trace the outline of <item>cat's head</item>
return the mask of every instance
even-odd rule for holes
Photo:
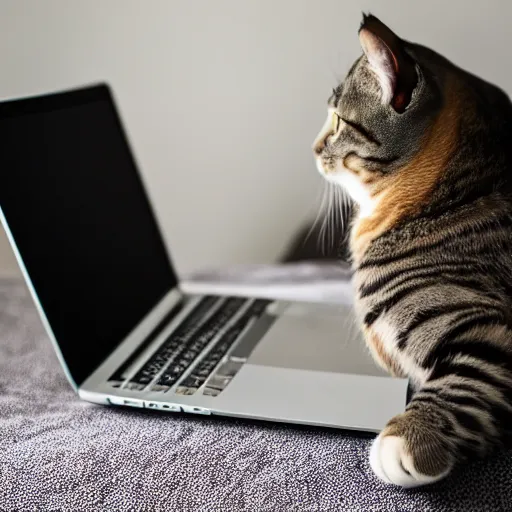
[[[326,179],[343,187],[360,207],[360,213],[364,216],[370,214],[379,196],[394,182],[393,178],[412,162],[425,144],[426,139],[446,100],[446,70],[451,66],[446,60],[426,48],[402,40],[378,19],[372,15],[364,17],[359,32],[363,54],[354,64],[343,82],[335,88],[328,102],[328,117],[313,146],[318,169]]]

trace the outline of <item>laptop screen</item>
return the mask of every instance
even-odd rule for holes
[[[79,386],[177,282],[174,272],[109,92],[105,85],[0,104],[0,205],[29,276],[73,378]]]

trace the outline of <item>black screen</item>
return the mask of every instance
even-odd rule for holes
[[[175,276],[119,120],[109,90],[105,85],[0,104],[0,204],[24,264],[74,380],[79,385],[177,282]]]

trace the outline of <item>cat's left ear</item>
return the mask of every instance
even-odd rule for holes
[[[382,92],[382,101],[390,105],[398,112],[403,112],[409,103],[417,83],[417,75],[414,60],[405,52],[403,41],[376,17],[372,15],[364,15],[359,32],[359,39],[370,66],[377,76]]]

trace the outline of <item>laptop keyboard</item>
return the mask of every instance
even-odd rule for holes
[[[233,344],[243,332],[252,320],[260,316],[269,302],[264,300],[256,300],[228,330],[224,334],[214,345],[196,366],[193,370],[190,375],[185,378],[176,391],[179,394],[189,395],[197,391],[205,382],[227,353]]]
[[[205,349],[227,326],[234,316],[250,303],[250,299],[233,297],[225,299],[208,296],[203,298],[172,333],[166,339],[159,348],[130,380],[127,387],[134,389],[143,389],[152,384],[150,389],[154,391],[167,391],[176,384]],[[264,300],[256,300],[247,309],[225,332],[196,366],[190,375],[179,386],[189,390],[180,394],[191,394],[204,384],[212,372],[217,366],[243,331],[251,319],[262,314],[268,302]]]
[[[202,299],[182,322],[178,327],[165,341],[160,348],[130,380],[131,383],[140,385],[145,387],[158,375],[172,357],[194,334],[201,322],[213,306],[219,299],[216,297],[207,296]]]
[[[171,362],[152,389],[155,390],[166,390],[174,385],[187,369],[197,358],[200,354],[226,324],[240,309],[247,301],[247,299],[235,298],[231,298],[226,300],[222,306],[207,320],[203,323],[199,330],[188,343],[181,347],[171,359]]]

